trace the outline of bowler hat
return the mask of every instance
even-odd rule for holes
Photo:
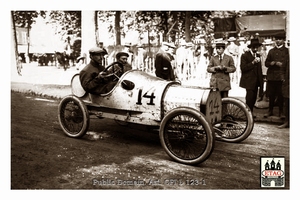
[[[125,52],[118,52],[116,55],[117,60],[118,59],[123,56],[129,57],[129,54]]]
[[[262,45],[262,43],[260,43],[258,39],[251,39],[250,44],[249,43],[248,48],[254,47],[258,47]]]
[[[285,35],[279,34],[281,35],[275,35],[274,38],[275,36],[275,40],[279,39],[282,40],[280,39],[285,40],[286,39]]]
[[[221,47],[225,48],[226,44],[225,46],[225,43],[221,42],[217,42],[219,43],[216,43],[216,48]]]
[[[101,54],[106,55],[107,53],[107,51],[102,48],[96,47],[92,47],[89,51],[89,53],[94,55],[95,54]]]

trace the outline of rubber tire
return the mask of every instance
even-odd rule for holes
[[[211,125],[206,118],[205,115],[195,109],[187,107],[179,107],[181,108],[176,108],[170,111],[163,119],[160,126],[159,135],[161,144],[164,149],[169,156],[176,161],[185,164],[191,165],[195,165],[200,163],[204,161],[210,156],[212,152],[214,147],[215,137],[212,126]],[[202,125],[206,134],[206,143],[204,149],[200,155],[194,158],[190,159],[181,158],[176,155],[168,146],[167,144],[166,137],[167,134],[165,130],[166,126],[169,122],[169,120],[170,120],[179,115],[187,115],[194,118],[195,119]]]
[[[246,118],[246,125],[243,131],[240,135],[240,136],[233,138],[219,137],[221,136],[217,135],[219,131],[218,130],[216,127],[216,124],[213,125],[214,129],[215,129],[216,139],[217,140],[234,143],[242,142],[244,140],[248,138],[252,131],[254,126],[254,122],[252,113],[249,107],[242,101],[238,99],[230,97],[225,97],[227,98],[222,98],[222,107],[226,104],[232,104],[238,107],[244,114]],[[224,116],[228,116],[228,113],[222,113],[222,119]]]
[[[75,138],[79,138],[85,135],[89,127],[90,120],[89,115],[89,113],[85,104],[77,97],[73,95],[71,95],[63,98],[60,102],[58,108],[58,117],[59,123],[62,129],[67,136]],[[69,116],[71,117],[67,120],[65,116],[66,106],[72,102],[79,108],[71,112],[76,114],[76,116]],[[77,126],[78,124],[78,129],[76,130],[72,130],[67,126],[68,124],[72,125],[72,124]]]

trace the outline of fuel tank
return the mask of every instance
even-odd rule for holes
[[[178,107],[186,107],[193,108],[199,111],[204,114],[209,122],[213,123],[221,120],[222,108],[221,96],[219,91],[215,91],[210,88],[206,88],[190,86],[176,85],[170,85],[165,91],[163,98],[162,106],[162,117],[164,116],[171,110]]]

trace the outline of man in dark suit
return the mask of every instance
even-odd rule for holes
[[[277,35],[279,36],[275,36],[275,47],[271,49],[268,53],[265,63],[266,67],[268,68],[267,75],[267,89],[269,96],[269,110],[265,117],[268,117],[273,115],[273,109],[275,106],[275,101],[277,98],[277,102],[279,109],[279,117],[283,119],[284,118],[283,111],[283,102],[282,85],[285,79],[285,75],[286,69],[289,63],[289,51],[285,46],[284,42],[285,38],[285,36]]]
[[[232,73],[236,71],[236,70],[233,58],[231,56],[224,54],[225,47],[225,43],[217,43],[216,46],[217,55],[216,56],[212,56],[209,63],[207,68],[207,72],[212,73],[210,81],[210,87],[217,88],[220,92],[221,90],[221,98],[228,97],[228,92],[231,88],[230,79],[229,73]]]
[[[277,127],[280,128],[289,128],[290,114],[290,59],[288,59],[288,62],[286,66],[284,78],[282,85],[282,93],[284,100],[284,101],[285,119],[283,124]],[[287,44],[287,48],[289,52],[289,49],[290,43],[288,39]]]
[[[171,58],[169,53],[168,52],[168,51],[170,44],[165,42],[163,42],[162,46],[155,56],[155,72],[156,76],[166,80],[175,80],[175,78],[171,63]]]
[[[251,39],[249,46],[248,44],[249,51],[245,52],[241,57],[241,65],[240,63],[241,72],[240,87],[245,88],[246,90],[246,103],[249,107],[252,112],[257,98],[257,94],[258,90],[259,87],[263,87],[263,82],[262,69],[260,56],[257,52],[259,47],[262,45],[259,41],[258,39]]]

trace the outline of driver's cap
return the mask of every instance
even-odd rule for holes
[[[118,52],[116,55],[117,60],[118,59],[123,56],[129,57],[129,54],[125,52]]]
[[[97,54],[101,54],[106,55],[107,53],[108,52],[104,49],[99,47],[92,47],[89,51],[89,53],[93,55]]]

